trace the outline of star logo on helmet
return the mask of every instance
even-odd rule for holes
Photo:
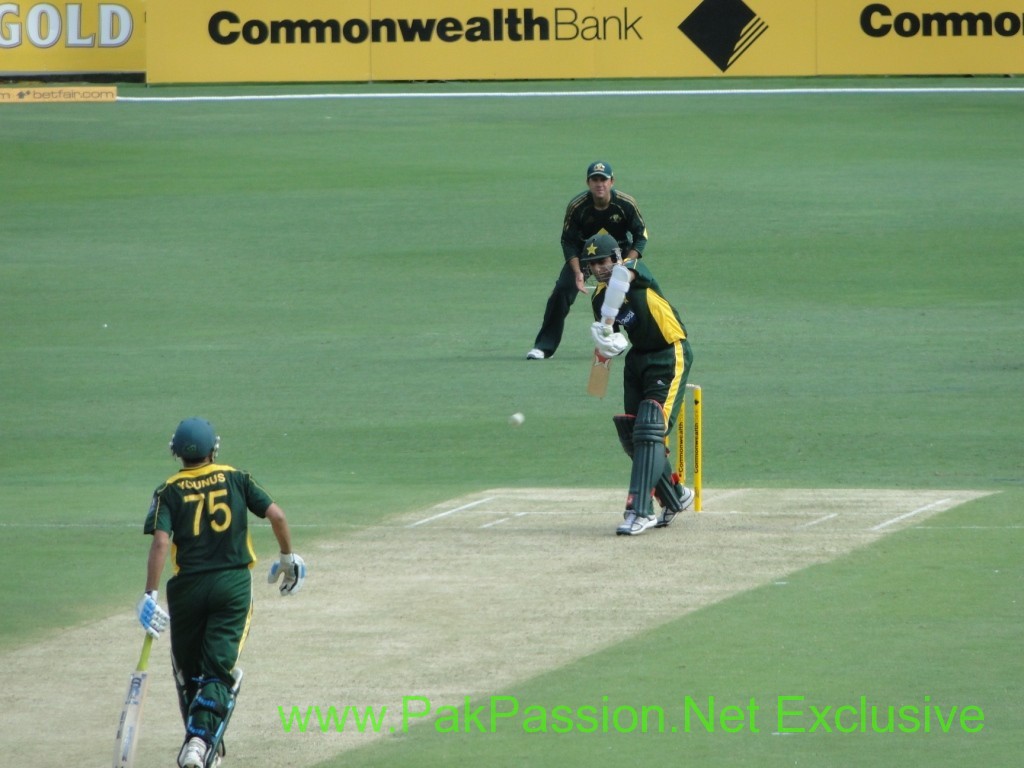
[[[597,249],[596,243],[591,242],[587,247],[587,255],[590,256],[596,255]]]

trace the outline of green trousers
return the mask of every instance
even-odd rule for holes
[[[210,742],[222,720],[230,694],[232,674],[248,633],[252,610],[252,572],[248,567],[187,575],[178,574],[167,582],[168,611],[170,615],[172,661],[182,717],[187,729],[187,737],[197,735]]]
[[[624,413],[636,415],[641,400],[650,399],[659,402],[664,407],[666,420],[666,436],[672,432],[685,396],[686,384],[693,358],[689,342],[683,340],[671,346],[653,353],[641,353],[632,348],[627,352],[624,363]]]

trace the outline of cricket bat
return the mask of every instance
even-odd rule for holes
[[[148,664],[153,638],[147,632],[135,671],[131,675],[128,688],[120,718],[116,739],[113,761],[113,768],[134,768],[136,751],[139,739],[142,709],[148,685]]]
[[[593,360],[587,387],[587,393],[592,396],[599,398],[603,398],[607,391],[610,373],[611,358],[603,357],[595,347]]]

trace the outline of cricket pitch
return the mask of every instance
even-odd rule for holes
[[[706,489],[703,513],[682,513],[671,527],[632,537],[615,536],[622,490],[496,488],[446,502],[333,540],[321,536],[311,547],[296,543],[311,569],[303,592],[285,600],[263,582],[264,562],[254,574],[256,602],[252,633],[240,659],[247,678],[226,738],[229,764],[259,768],[282,765],[306,766],[388,734],[312,729],[286,733],[278,708],[372,706],[398,712],[404,696],[423,696],[436,707],[500,690],[733,595],[844,554],[986,493],[965,491]],[[81,765],[82,757],[111,755],[121,701],[142,631],[128,608],[124,613],[65,630],[50,639],[0,654],[8,686],[0,750],[13,766]],[[139,765],[173,764],[182,734],[170,668],[168,640],[154,643],[139,753]],[[671,576],[671,588],[623,589],[639,573]],[[37,734],[41,723],[58,723],[41,750]],[[73,668],[54,662],[72,655]]]

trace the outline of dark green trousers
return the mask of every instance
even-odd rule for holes
[[[650,399],[661,403],[665,411],[666,423],[666,435],[671,433],[678,418],[679,411],[684,401],[687,380],[692,363],[693,355],[688,341],[684,340],[654,353],[641,353],[631,348],[626,354],[624,364],[624,413],[636,415],[641,400]]]
[[[170,617],[172,661],[183,721],[188,725],[189,714],[193,715],[191,735],[214,734],[222,718],[222,709],[226,706],[232,681],[231,675],[247,636],[252,612],[252,572],[248,567],[189,575],[176,575],[167,582],[167,598]],[[197,706],[197,694],[202,691],[198,701],[214,704]]]

